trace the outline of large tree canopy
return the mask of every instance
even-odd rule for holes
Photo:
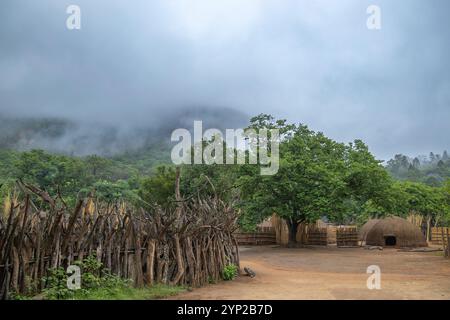
[[[364,203],[370,200],[380,202],[384,191],[390,183],[388,175],[380,164],[370,153],[362,141],[356,141],[352,144],[346,145],[332,140],[320,132],[314,132],[304,125],[298,125],[288,124],[284,121],[275,121],[272,116],[262,115],[252,119],[250,128],[257,129],[276,127],[280,129],[281,136],[280,147],[280,167],[278,173],[272,176],[261,176],[256,168],[249,165],[242,167],[240,179],[243,203],[244,220],[260,220],[274,213],[285,219],[289,227],[289,239],[291,244],[296,243],[295,236],[298,224],[305,221],[313,221],[325,215],[330,219],[341,220],[347,218],[351,204],[359,207]]]
[[[249,129],[278,129],[280,142],[280,164],[278,173],[272,176],[261,176],[261,167],[253,165],[224,165],[218,164],[182,165],[180,190],[183,198],[201,196],[217,196],[224,200],[239,204],[242,212],[240,223],[244,229],[254,228],[263,219],[275,213],[288,222],[293,237],[298,223],[303,221],[310,222],[326,216],[330,221],[338,223],[363,223],[369,218],[394,214],[405,217],[412,212],[422,215],[432,222],[447,225],[450,221],[450,187],[449,170],[450,160],[446,151],[441,155],[432,153],[427,157],[408,158],[399,154],[384,167],[377,161],[363,142],[359,140],[346,144],[337,142],[300,124],[291,124],[284,120],[276,120],[272,116],[262,114],[251,119]],[[68,205],[75,205],[77,196],[95,191],[96,196],[109,201],[124,199],[151,206],[156,203],[163,206],[174,205],[175,172],[174,165],[168,162],[168,147],[157,148],[153,147],[140,153],[129,153],[107,159],[96,155],[81,157],[49,153],[41,150],[19,151],[0,149],[0,206],[13,190],[17,179],[36,185],[53,195],[60,193]],[[213,142],[204,140],[204,147]],[[250,135],[251,140],[263,138]],[[164,167],[155,167],[160,163],[165,163]],[[224,150],[229,146],[223,143]]]

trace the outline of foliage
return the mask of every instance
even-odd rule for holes
[[[301,222],[311,222],[325,216],[332,220],[343,221],[361,213],[361,209],[352,213],[350,209],[361,208],[363,204],[370,200],[376,203],[381,203],[386,189],[389,185],[390,181],[388,176],[380,164],[370,153],[365,145],[359,139],[352,144],[347,145],[333,141],[320,132],[314,132],[304,125],[296,125],[288,124],[284,121],[275,121],[272,116],[262,115],[253,119],[250,127],[254,129],[260,127],[260,125],[279,128],[282,135],[280,146],[280,167],[278,173],[272,176],[261,176],[258,169],[253,166],[242,166],[239,180],[241,187],[243,216],[242,220],[249,222],[258,222],[274,213],[287,221],[289,227],[290,241],[295,242],[295,233],[297,225]]]
[[[290,124],[265,113],[251,118],[248,129],[278,129],[280,133],[280,168],[275,176],[261,176],[258,165],[184,165],[182,169],[181,190],[184,198],[194,197],[199,194],[211,196],[217,195],[226,201],[237,199],[241,212],[239,224],[243,230],[254,230],[258,223],[275,212],[293,226],[301,221],[312,221],[324,217],[336,223],[362,223],[369,218],[390,215],[406,216],[413,211],[443,224],[450,224],[450,158],[446,152],[411,158],[399,153],[383,167],[361,140],[348,144],[339,143],[327,137],[323,133],[312,131],[304,124]],[[4,205],[12,191],[17,178],[38,186],[54,196],[59,192],[66,203],[72,206],[76,203],[76,198],[94,191],[97,197],[105,201],[112,202],[122,199],[150,206],[157,204],[167,207],[174,203],[175,169],[170,163],[170,146],[163,143],[148,144],[144,150],[130,151],[110,157],[103,157],[95,154],[83,157],[49,153],[42,150],[18,151],[5,149],[13,136],[5,140],[0,149],[0,206]],[[57,134],[63,129],[64,123],[59,123],[48,134]]]
[[[179,286],[159,285],[153,285],[155,286],[140,288],[134,288],[130,286],[118,286],[107,288],[100,288],[92,290],[80,297],[77,297],[78,300],[139,300],[162,299],[171,296],[175,295],[185,290],[185,288]]]
[[[226,201],[236,198],[238,194],[236,183],[238,176],[237,166],[229,165],[220,165],[216,164],[210,165],[201,164],[192,166],[188,165],[184,165],[182,168],[181,187],[181,191],[185,197],[195,196],[199,191],[203,195],[215,196],[215,195]]]
[[[69,289],[67,285],[68,276],[64,268],[49,269],[49,275],[43,279],[45,283],[44,295],[46,299],[59,299],[79,299],[88,296],[92,293],[92,290],[115,290],[125,288],[130,286],[131,282],[127,280],[124,280],[108,272],[108,270],[104,269],[102,263],[97,260],[95,256],[90,256],[81,261],[76,261],[74,264],[80,267],[81,271],[81,289],[75,290]]]
[[[389,191],[392,186],[392,181],[385,169],[381,166],[381,162],[377,160],[369,151],[368,147],[360,140],[355,140],[354,143],[350,143],[346,148],[344,176],[343,180],[345,185],[345,194],[341,195],[344,205],[344,214],[341,216],[334,216],[335,220],[340,223],[355,223],[369,208],[372,210],[376,209],[377,214],[382,214],[391,209],[390,203],[385,200],[389,198]]]
[[[35,150],[28,152],[23,152],[15,163],[15,167],[17,171],[17,178],[24,180],[26,182],[33,182],[49,192],[56,193],[59,187],[63,195],[71,193],[75,194],[83,187],[83,183],[86,179],[86,171],[80,159],[56,155],[52,155],[40,150]]]
[[[131,285],[131,281],[127,281],[105,272],[101,278],[92,273],[82,274],[82,289],[78,290],[71,290],[67,288],[67,275],[63,268],[49,270],[49,276],[45,279],[48,287],[44,291],[44,299],[55,300],[138,300],[159,299],[174,295],[185,290],[184,288],[179,286],[157,285],[141,288],[135,288]],[[18,295],[10,297],[15,300],[27,300],[31,297]]]
[[[139,190],[139,195],[147,204],[154,205],[158,204],[164,207],[170,206],[174,201],[176,173],[173,167],[165,166],[159,166],[156,170],[156,174],[150,177],[146,178],[141,181],[141,186]]]
[[[43,292],[47,300],[48,299],[55,300],[66,299],[74,297],[76,291],[70,290],[67,286],[67,281],[68,277],[66,272],[64,268],[60,267],[61,268],[48,269],[48,276],[43,278],[43,280],[46,284],[46,287]]]
[[[118,198],[123,198],[134,201],[137,197],[137,191],[139,187],[138,170],[125,164],[112,159],[108,159],[95,155],[89,156],[84,158],[48,153],[42,150],[34,150],[23,152],[19,152],[7,150],[0,150],[0,196],[0,203],[11,190],[15,180],[19,179],[38,186],[54,196],[59,192],[70,206],[75,203],[77,194],[86,194],[95,189],[98,196],[105,200],[114,200]]]
[[[448,179],[444,185],[443,190],[446,206],[446,211],[443,217],[443,223],[448,226],[450,225],[450,179]]]
[[[450,178],[450,159],[446,150],[442,154],[442,155],[431,152],[428,156],[419,156],[414,158],[410,158],[404,155],[400,154],[395,155],[395,157],[387,162],[386,168],[392,176],[399,180],[425,183],[430,186],[437,187],[441,187],[445,182],[445,180]]]
[[[234,279],[237,275],[238,271],[238,267],[234,264],[230,264],[226,266],[225,266],[222,273],[222,276],[225,281],[229,281]]]
[[[122,200],[124,199],[133,202],[138,201],[137,190],[133,190],[129,184],[129,182],[124,180],[118,180],[114,182],[109,181],[105,180],[101,180],[96,182],[91,186],[81,190],[80,195],[85,196],[94,189],[97,199],[109,202],[115,202],[118,200]]]
[[[85,158],[86,168],[92,177],[97,178],[101,178],[105,179],[110,174],[110,170],[113,164],[111,160],[109,159],[104,158],[97,155],[90,155]]]
[[[432,187],[421,183],[409,182],[402,182],[398,184],[403,193],[404,194],[398,193],[399,198],[398,201],[402,207],[404,207],[406,212],[415,212],[427,217],[430,217],[434,222],[438,222],[443,219],[446,219],[449,209],[447,199],[446,190],[443,188]]]
[[[241,179],[243,200],[245,212],[255,216],[260,220],[275,212],[281,217],[291,221],[309,221],[314,220],[329,212],[334,211],[336,202],[332,200],[343,190],[337,175],[342,171],[337,168],[344,166],[337,159],[342,158],[336,156],[343,148],[320,133],[316,134],[304,126],[295,127],[294,137],[283,141],[280,147],[280,168],[277,174],[273,176],[261,176],[258,169],[253,166],[243,166]],[[260,123],[260,119],[253,119],[256,123]]]

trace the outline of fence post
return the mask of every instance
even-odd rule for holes
[[[445,253],[445,257],[448,258],[450,257],[450,240],[449,233],[449,229],[447,226],[446,230],[447,242],[447,246],[446,250],[447,249]]]

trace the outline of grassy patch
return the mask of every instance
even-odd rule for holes
[[[45,288],[42,293],[43,299],[52,300],[144,300],[164,298],[179,293],[185,289],[182,287],[163,285],[158,285],[141,288],[134,288],[132,279],[123,279],[113,274],[107,269],[93,256],[89,256],[82,261],[75,261],[75,265],[79,266],[80,278],[80,288],[75,290],[69,289],[68,284],[69,279],[66,271],[62,268],[49,269],[47,276],[43,278],[45,284]]]
[[[31,299],[60,300],[144,300],[159,299],[175,295],[187,289],[180,286],[172,286],[159,284],[152,286],[140,288],[133,287],[133,281],[129,279],[123,279],[113,274],[107,269],[93,256],[89,256],[82,261],[75,261],[74,264],[79,267],[79,289],[73,289],[69,288],[68,283],[76,285],[68,280],[75,280],[69,279],[68,274],[65,269],[61,267],[48,270],[47,275],[42,279],[45,283],[45,287],[42,292],[37,292],[30,287],[29,295],[23,295],[11,294],[9,298],[17,300]]]
[[[156,285],[151,287],[135,288],[127,286],[123,286],[108,288],[100,288],[89,291],[85,293],[76,294],[72,299],[77,300],[148,300],[165,298],[171,296],[175,295],[186,290],[182,287],[178,287],[163,285]]]
[[[442,251],[436,251],[435,250],[434,255],[442,257],[444,256],[444,252]]]

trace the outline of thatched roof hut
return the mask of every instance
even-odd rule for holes
[[[405,247],[423,247],[428,245],[419,227],[416,226],[404,219],[397,217],[389,217],[381,220],[370,220],[367,227],[364,225],[361,231],[365,230],[365,235],[360,234],[367,245],[382,246]]]
[[[359,231],[358,235],[358,239],[365,242],[368,233],[373,226],[381,220],[377,219],[371,219],[364,224]]]

